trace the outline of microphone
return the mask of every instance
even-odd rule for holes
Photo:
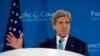
[[[63,50],[63,46],[64,38],[61,38],[59,41],[58,49],[59,49]]]
[[[61,43],[61,39],[60,38],[59,43]]]
[[[61,38],[59,41],[59,43],[63,42],[64,40],[64,38]]]

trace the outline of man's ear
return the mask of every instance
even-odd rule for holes
[[[56,29],[54,23],[53,26],[54,31]]]

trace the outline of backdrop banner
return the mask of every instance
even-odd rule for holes
[[[72,36],[74,36],[79,39],[86,42],[88,45],[89,56],[100,56],[100,0],[19,0],[20,7],[21,13],[22,26],[24,35],[24,47],[27,48],[35,48],[39,46],[41,44],[39,43],[45,42],[47,38],[50,39],[54,37],[55,36],[55,32],[52,26],[51,20],[53,15],[57,10],[61,9],[71,12],[72,16],[71,27],[70,32]],[[0,0],[0,52],[2,52],[5,38],[7,26],[8,25],[8,21],[12,5],[13,0]]]

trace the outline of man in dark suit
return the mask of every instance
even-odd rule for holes
[[[47,48],[51,48],[66,50],[71,51],[82,54],[86,56],[88,56],[88,52],[87,45],[86,43],[74,37],[69,34],[70,26],[71,18],[71,14],[67,11],[62,10],[58,10],[54,15],[52,19],[52,23],[53,27],[56,31],[56,36],[53,38],[49,40],[44,43],[41,44],[40,47]],[[64,39],[65,41],[61,44],[64,46],[60,46],[60,49],[59,46],[59,45],[61,41],[60,39]]]
[[[67,42],[64,50],[66,50],[78,53],[83,55],[88,56],[88,49],[86,43],[80,40],[75,38],[76,37],[70,36],[68,38],[68,42]],[[40,47],[45,48],[52,48],[57,49],[57,48],[56,44],[57,46],[56,40],[57,42],[56,37],[55,37],[51,39],[46,41],[47,42],[41,43]]]
[[[71,51],[82,54],[86,56],[88,56],[88,52],[87,45],[86,43],[74,37],[69,34],[70,28],[71,16],[70,12],[62,10],[58,10],[53,16],[52,20],[52,24],[54,29],[56,32],[56,36],[53,38],[49,40],[44,43],[41,44],[40,47],[47,48],[53,48],[58,49]],[[20,38],[16,39],[13,34],[13,33],[10,32],[8,36],[7,34],[8,39],[7,37],[7,41],[10,43],[7,43],[7,45],[12,47],[15,48],[22,48],[22,39],[23,41],[22,37],[22,33],[20,34]],[[16,43],[17,41],[17,45]]]

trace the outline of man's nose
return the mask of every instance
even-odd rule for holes
[[[66,28],[67,28],[67,24],[65,23],[63,23],[63,27]]]

